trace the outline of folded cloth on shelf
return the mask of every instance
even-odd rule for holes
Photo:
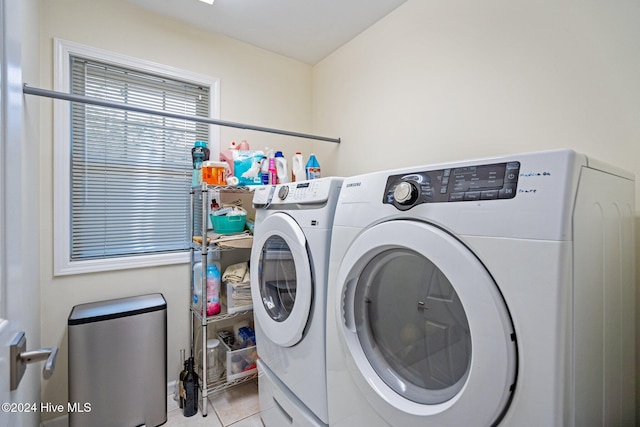
[[[223,281],[234,282],[238,283],[239,282],[243,282],[245,277],[248,273],[248,262],[240,262],[242,263],[233,264],[227,267],[222,277]]]
[[[228,309],[235,309],[239,308],[250,309],[252,305],[252,301],[251,294],[250,290],[246,292],[244,291],[238,292],[234,291],[231,287],[232,282],[227,282],[227,291],[226,304]]]
[[[228,303],[230,307],[240,307],[252,304],[250,278],[250,271],[248,266],[248,262],[243,262],[228,266],[223,275],[223,281],[227,284],[229,293],[231,298],[228,299]]]
[[[251,288],[251,287],[250,283],[242,283],[228,282],[232,287],[234,292],[239,292],[237,293],[246,292],[250,292]]]
[[[227,239],[223,240],[221,239],[216,242],[217,245],[222,248],[251,248],[253,244],[253,236],[247,235],[239,238],[231,239]]]
[[[248,293],[245,292],[241,293],[233,292],[232,295],[233,301],[233,305],[234,307],[238,307],[252,304],[252,300],[250,292]]]

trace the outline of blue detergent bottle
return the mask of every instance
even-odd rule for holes
[[[316,154],[311,153],[305,167],[306,173],[306,177],[308,180],[320,178],[321,176],[321,170],[320,165],[315,155]]]

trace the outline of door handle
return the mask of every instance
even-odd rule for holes
[[[23,364],[28,364],[42,361],[47,360],[43,369],[43,379],[49,379],[52,375],[54,371],[58,351],[58,347],[51,347],[49,348],[44,348],[28,352],[20,353],[19,357]]]
[[[10,346],[11,369],[10,380],[11,390],[16,390],[26,370],[26,365],[37,362],[46,361],[43,370],[43,378],[48,379],[52,376],[55,369],[55,364],[58,352],[58,347],[42,348],[37,350],[26,352],[27,345],[25,332],[19,332],[14,338]]]

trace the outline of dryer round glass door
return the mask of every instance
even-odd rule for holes
[[[281,236],[271,236],[264,243],[259,261],[259,291],[263,305],[272,320],[282,322],[288,318],[294,306],[297,288],[296,270],[290,248]]]
[[[294,345],[301,339],[310,314],[313,286],[311,271],[304,233],[294,220],[286,214],[276,213],[266,218],[260,225],[260,229],[255,234],[251,257],[251,284],[254,316],[267,337],[276,344],[287,347]]]
[[[345,352],[352,377],[371,406],[391,424],[409,425],[425,418],[446,425],[490,425],[498,421],[508,406],[515,384],[517,364],[517,353],[514,330],[507,308],[497,286],[483,265],[471,251],[455,237],[436,227],[418,221],[396,220],[372,226],[356,237],[342,259],[336,278],[338,289],[335,311],[339,327],[339,337],[349,351]]]
[[[454,397],[462,388],[469,372],[472,350],[469,323],[457,293],[447,278],[438,267],[419,253],[404,249],[389,249],[374,256],[363,269],[355,289],[354,302],[354,319],[358,338],[364,352],[376,373],[394,391],[412,401],[425,404],[443,403]]]

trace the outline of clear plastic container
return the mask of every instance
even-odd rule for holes
[[[257,372],[256,362],[258,358],[257,349],[256,345],[248,347],[237,349],[233,346],[228,345],[223,339],[221,343],[225,351],[226,371],[226,381],[231,382],[243,377],[251,375]]]
[[[215,185],[226,185],[226,179],[228,174],[228,170],[229,166],[226,162],[218,161],[220,162],[212,161],[205,161],[202,165],[202,180],[208,184]]]
[[[219,339],[207,339],[207,378],[208,382],[219,380],[224,372],[224,363],[221,357],[221,347]]]

